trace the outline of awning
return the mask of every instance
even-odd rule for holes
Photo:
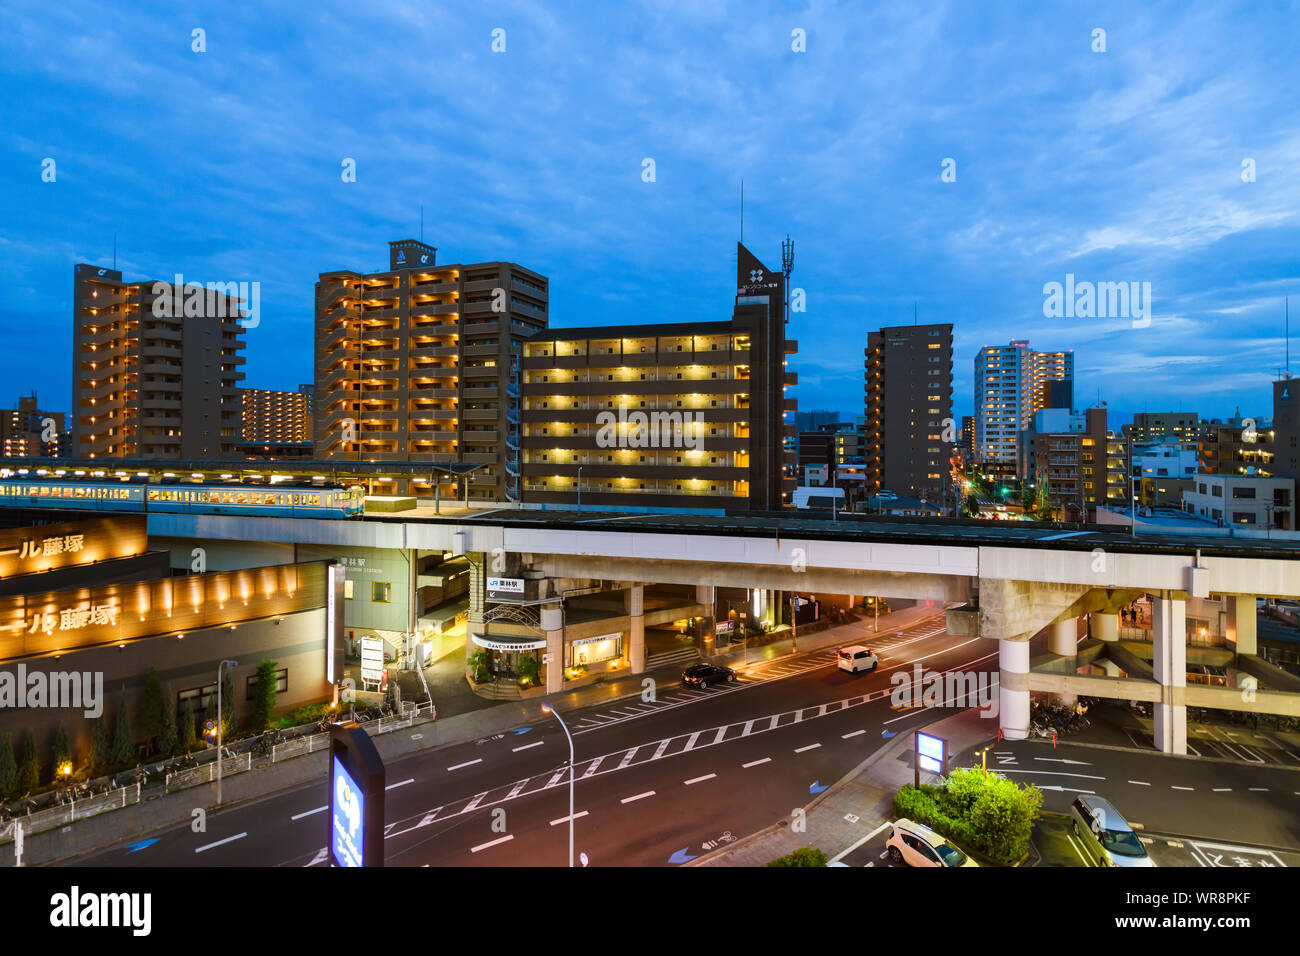
[[[537,639],[519,635],[471,635],[471,640],[475,645],[488,649],[501,651],[514,652],[530,650],[545,649],[547,645],[546,639]]]

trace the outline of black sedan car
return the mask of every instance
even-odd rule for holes
[[[727,667],[706,663],[697,663],[688,668],[683,672],[682,679],[683,683],[702,689],[712,684],[723,683],[734,683],[737,679],[735,671]]]

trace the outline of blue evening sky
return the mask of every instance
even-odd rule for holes
[[[1289,4],[1088,3],[526,3],[96,4],[17,1],[0,12],[0,262],[4,263],[2,405],[35,388],[55,410],[69,407],[73,263],[112,264],[113,233],[126,277],[261,282],[261,324],[247,334],[247,385],[291,389],[311,380],[313,285],[318,271],[387,268],[387,240],[417,236],[422,203],[426,236],[446,263],[508,258],[550,276],[552,326],[725,319],[732,309],[740,182],[745,180],[745,243],[776,268],[787,231],[797,243],[793,285],[806,291],[808,310],[792,319],[799,407],[861,412],[863,347],[868,329],[920,319],[956,324],[956,412],[970,414],[973,357],[980,346],[1026,337],[1035,348],[1077,350],[1077,405],[1102,397],[1116,411],[1194,409],[1211,416],[1270,413],[1270,383],[1283,363],[1283,296],[1300,297],[1300,103],[1296,47],[1300,10]],[[1126,318],[1045,318],[1043,286],[1070,273],[1079,281],[1150,282],[1154,306],[1146,328]],[[191,52],[193,29],[206,30],[206,53]],[[356,183],[341,181],[341,162],[356,159]],[[956,160],[956,182],[941,181],[944,159]],[[505,53],[492,52],[493,29],[505,29]],[[42,182],[43,159],[55,160],[56,182]],[[806,53],[792,51],[794,29],[806,31]],[[1105,53],[1092,51],[1094,29],[1105,29]],[[654,159],[656,181],[642,181],[643,159]],[[1248,158],[1257,181],[1242,181]]]

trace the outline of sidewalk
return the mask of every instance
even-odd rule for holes
[[[816,847],[833,858],[863,843],[881,827],[892,820],[892,800],[899,787],[914,781],[913,758],[914,732],[901,733],[804,807],[806,832],[792,833],[787,818],[723,849],[716,850],[684,865],[691,866],[760,866],[803,847]],[[924,729],[949,741],[949,753],[956,754],[980,744],[990,742],[996,735],[996,723],[980,717],[976,708],[939,720]],[[922,772],[922,783],[933,783],[938,777]]]

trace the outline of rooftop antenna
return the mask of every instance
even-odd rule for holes
[[[782,270],[784,279],[785,313],[785,324],[789,323],[790,301],[789,279],[792,272],[794,257],[794,244],[788,233],[782,244]]]
[[[1289,297],[1284,298],[1285,308],[1285,350],[1286,372],[1286,377],[1290,379],[1289,362]]]

